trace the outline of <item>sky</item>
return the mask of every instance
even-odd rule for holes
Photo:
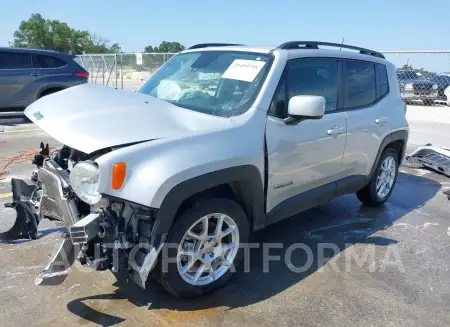
[[[450,49],[450,0],[314,0],[310,1],[294,0],[275,1],[261,0],[227,0],[223,1],[203,0],[178,1],[170,0],[159,1],[153,0],[93,0],[89,1],[81,0],[72,1],[64,0],[27,0],[15,1],[1,0],[0,46],[8,46],[21,21],[29,18],[32,13],[41,13],[45,18],[56,19],[67,23],[70,27],[90,31],[113,42],[120,43],[124,52],[141,52],[146,45],[157,45],[162,41],[177,41],[186,46],[207,42],[224,42],[263,45],[278,45],[289,40],[317,40],[340,43],[345,38],[345,43],[379,50],[435,50]]]

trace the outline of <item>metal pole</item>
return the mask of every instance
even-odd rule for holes
[[[105,84],[105,73],[104,62],[104,58],[102,54],[102,62],[101,60],[102,66],[102,80],[104,86]]]
[[[120,69],[121,81],[121,89],[123,89],[123,54],[121,54],[121,61],[120,59],[121,65]]]
[[[115,86],[116,90],[118,87],[117,72],[118,74],[117,59],[117,53],[115,53]]]

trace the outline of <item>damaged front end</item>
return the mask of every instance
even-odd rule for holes
[[[29,235],[32,239],[37,237],[37,226],[42,217],[63,222],[67,229],[60,247],[47,266],[36,278],[36,285],[59,285],[64,281],[72,264],[77,260],[82,264],[90,267],[95,270],[111,270],[118,277],[129,277],[144,289],[149,275],[156,262],[165,237],[157,235],[155,226],[157,210],[120,199],[102,195],[93,204],[82,197],[71,181],[71,173],[78,164],[85,163],[93,165],[95,158],[112,149],[89,155],[80,152],[65,146],[53,155],[47,154],[42,144],[42,151],[35,159],[36,169],[29,184],[21,180],[13,180],[13,202],[10,206],[15,207],[18,215],[13,233],[20,229],[20,235]]]

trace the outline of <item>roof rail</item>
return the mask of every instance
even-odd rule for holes
[[[379,52],[372,50],[358,47],[344,44],[326,42],[310,41],[289,41],[278,46],[277,49],[319,49],[319,46],[326,46],[343,48],[348,49],[355,50],[359,51],[360,54],[364,54],[373,56],[381,58],[385,58],[383,54]]]
[[[230,46],[242,46],[242,44],[237,44],[219,43],[201,43],[203,44],[198,44],[194,45],[187,49],[196,49],[208,47],[213,47]]]

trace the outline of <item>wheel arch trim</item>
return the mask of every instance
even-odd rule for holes
[[[170,190],[165,197],[158,211],[157,218],[158,234],[167,234],[175,218],[177,212],[183,202],[194,195],[223,184],[231,184],[237,182],[243,182],[249,187],[248,191],[250,192],[248,199],[251,201],[252,217],[248,217],[254,229],[263,227],[265,223],[265,217],[264,210],[265,206],[264,191],[263,183],[259,169],[255,166],[251,165],[242,165],[223,169],[198,176],[179,183]]]
[[[392,143],[396,141],[403,141],[404,145],[401,153],[399,159],[398,166],[400,166],[403,159],[405,155],[407,142],[408,140],[408,131],[406,130],[398,130],[392,132],[385,137],[382,141],[378,150],[378,152],[376,158],[372,167],[371,172],[368,179],[372,177],[375,172],[376,168],[377,167],[382,154],[388,144]]]

